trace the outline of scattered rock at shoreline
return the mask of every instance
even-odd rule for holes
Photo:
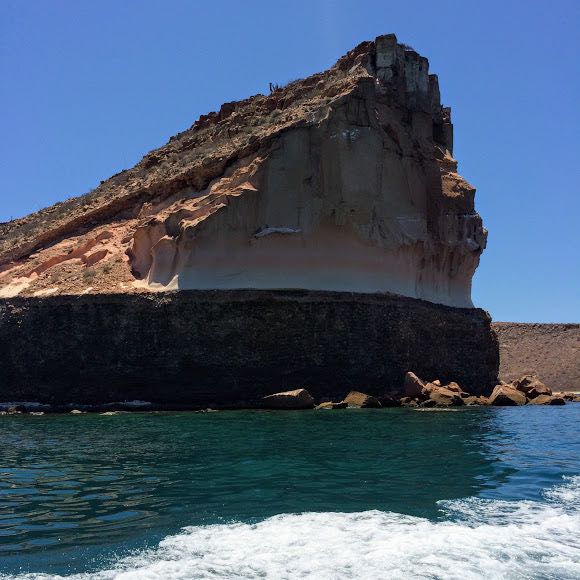
[[[526,375],[510,383],[514,388],[524,393],[527,399],[534,399],[540,395],[544,395],[548,396],[552,395],[552,390],[539,380],[539,378],[533,375]]]
[[[412,372],[407,372],[405,376],[404,383],[404,392],[406,397],[415,398],[420,398],[425,387],[425,383],[420,379]]]
[[[321,403],[315,407],[316,410],[331,409],[343,409],[348,407],[347,403],[343,401],[341,402],[332,402],[329,401]]]
[[[529,401],[529,405],[566,405],[564,398],[551,395],[542,394]]]
[[[493,406],[516,406],[525,405],[527,401],[526,396],[521,392],[509,385],[497,385],[494,389],[489,399],[489,404]]]
[[[311,394],[304,388],[276,393],[263,397],[260,403],[244,405],[236,408],[243,409],[258,408],[276,410],[310,409],[327,410],[350,408],[381,408],[396,407],[419,408],[446,408],[460,406],[522,406],[528,404],[547,406],[560,406],[570,402],[580,402],[580,394],[573,392],[553,392],[535,375],[527,374],[510,383],[502,382],[496,386],[489,397],[472,395],[467,392],[456,382],[443,383],[438,379],[426,383],[413,372],[407,372],[404,381],[405,395],[396,394],[393,390],[385,389],[385,395],[375,396],[352,390],[341,402],[325,400],[316,405]],[[87,405],[68,404],[65,408],[38,402],[11,402],[0,403],[0,415],[12,415],[25,413],[40,416],[46,413],[65,413],[76,415],[98,412],[106,417],[139,410],[158,410],[155,404],[145,401],[128,401]],[[195,410],[181,407],[180,410],[191,410],[197,413],[217,412],[217,409],[208,408]]]
[[[429,396],[425,402],[429,401],[432,402],[429,406],[445,407],[454,406],[460,406],[464,404],[463,398],[458,393],[451,390],[444,386],[439,385],[435,383],[426,383],[423,394]]]
[[[460,397],[465,398],[469,397],[471,395],[462,389],[458,383],[454,382],[450,382],[449,384],[445,385],[445,388],[453,392],[457,393]]]
[[[355,391],[350,391],[343,401],[343,403],[346,403],[348,407],[361,408],[380,408],[381,404],[378,399],[370,395],[361,392]]]
[[[559,397],[565,400],[565,401],[576,402],[580,402],[580,396],[578,393],[572,392],[552,392],[553,396]]]
[[[417,400],[410,397],[401,397],[400,402],[401,406],[405,407],[409,407],[413,408],[418,406],[418,404]]]
[[[580,400],[580,397],[573,393],[553,393],[536,375],[525,375],[509,384],[504,382],[496,386],[489,397],[469,395],[457,382],[451,382],[445,385],[438,379],[426,383],[413,372],[406,372],[404,383],[405,396],[399,399],[399,406],[428,408],[458,406],[466,405],[471,406],[522,406],[527,404],[544,405],[564,405],[567,400]]]
[[[465,398],[464,399],[464,404],[470,406],[485,406],[489,405],[489,400],[487,397],[481,396],[469,396]]]
[[[262,404],[264,408],[271,409],[284,409],[288,410],[311,409],[314,407],[314,399],[306,389],[302,388],[294,390],[276,393],[262,398]]]
[[[538,405],[565,405],[569,394],[559,393],[552,393],[552,390],[548,387],[535,375],[525,375],[509,383],[503,382],[495,387],[489,400],[489,404],[496,406],[507,406],[531,404]]]

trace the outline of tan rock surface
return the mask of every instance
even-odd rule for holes
[[[412,398],[421,398],[425,385],[425,383],[420,379],[412,372],[407,372],[405,376],[404,385],[404,390],[405,396]]]
[[[485,406],[489,405],[489,400],[487,397],[481,396],[468,396],[463,399],[465,405],[474,406]]]
[[[291,410],[310,409],[314,407],[314,399],[306,389],[301,388],[296,390],[281,392],[266,396],[262,399],[262,403],[265,408],[272,409],[284,409]]]
[[[539,378],[533,375],[527,375],[517,379],[511,383],[511,386],[516,389],[525,394],[527,399],[533,399],[541,395],[549,396],[552,395],[552,390],[541,382]]]
[[[433,402],[431,406],[443,407],[454,406],[460,406],[464,405],[464,400],[459,394],[435,383],[427,383],[424,389],[424,393],[423,394],[428,396],[428,400]]]
[[[348,407],[365,408],[377,408],[381,407],[380,402],[375,397],[356,391],[351,391],[345,398],[342,403],[346,403]]]
[[[445,388],[460,395],[463,399],[469,396],[469,393],[468,393],[461,388],[459,384],[455,382],[448,383],[450,384],[445,385]]]
[[[497,385],[489,398],[489,404],[493,406],[516,406],[525,405],[527,401],[526,397],[523,393],[508,385]]]
[[[500,379],[510,382],[524,375],[531,374],[541,377],[543,383],[555,391],[580,391],[580,324],[549,324],[496,322],[491,325],[498,338],[500,350]]]
[[[314,408],[317,410],[326,410],[343,409],[348,407],[346,406],[348,406],[346,402],[332,402],[329,401],[321,403]]]
[[[528,404],[535,405],[565,405],[566,403],[563,397],[542,394],[538,396],[531,400]]]
[[[428,74],[428,60],[398,44],[393,34],[360,44],[329,70],[292,83],[274,92],[221,106],[221,111],[202,116],[192,127],[172,138],[168,144],[146,155],[134,168],[117,174],[87,194],[0,226],[0,297],[92,293],[143,292],[174,289],[285,288],[393,293],[460,307],[471,307],[471,279],[486,243],[486,232],[474,207],[474,189],[457,172],[457,163],[452,156],[452,128],[450,110],[441,106],[437,76]]]

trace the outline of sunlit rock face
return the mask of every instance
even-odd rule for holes
[[[448,110],[440,107],[437,77],[428,74],[428,62],[414,52],[402,48],[392,36],[378,38],[365,65],[369,75],[361,77],[354,89],[332,105],[320,108],[310,121],[280,134],[268,154],[244,160],[202,192],[178,192],[173,202],[155,210],[155,217],[136,231],[130,259],[141,285],[154,289],[297,288],[375,293],[389,292],[460,307],[471,306],[471,280],[487,238],[479,216],[474,210],[474,189],[456,173],[456,163],[452,157],[452,130]]]
[[[238,103],[228,103],[144,158],[136,167],[104,183],[89,201],[60,212],[53,234],[36,234],[29,223],[16,229],[23,250],[0,253],[14,260],[0,272],[0,294],[64,293],[156,291],[170,289],[305,289],[397,294],[459,307],[471,307],[471,280],[486,242],[486,232],[474,207],[474,190],[458,173],[452,154],[452,128],[449,109],[441,107],[437,77],[428,73],[428,61],[389,35],[359,45],[328,71]],[[103,250],[75,261],[70,258],[89,239],[97,239],[107,227]],[[66,276],[60,279],[54,267],[67,263]],[[94,275],[86,281],[84,270],[89,262]],[[72,235],[78,236],[64,248],[59,247]]]

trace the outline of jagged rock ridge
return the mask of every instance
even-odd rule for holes
[[[454,306],[471,307],[471,280],[486,242],[486,232],[474,207],[474,189],[457,173],[449,108],[441,107],[437,77],[428,73],[428,60],[399,44],[393,34],[360,44],[327,71],[292,83],[269,94],[223,105],[219,112],[201,117],[190,129],[172,138],[167,145],[146,155],[138,165],[109,179],[92,192],[0,227],[0,296],[128,292],[174,289],[289,288],[399,294]]]

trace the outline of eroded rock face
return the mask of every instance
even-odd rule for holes
[[[224,105],[220,111],[203,117],[190,129],[172,139],[168,145],[146,156],[134,169],[116,176],[86,197],[75,199],[0,229],[0,293],[5,296],[45,293],[130,292],[177,289],[294,288],[372,293],[393,293],[458,307],[471,307],[471,280],[486,242],[486,232],[474,207],[474,189],[458,173],[453,154],[450,110],[441,106],[437,76],[428,74],[428,60],[398,44],[393,34],[359,45],[328,71],[294,83],[271,94]]]

